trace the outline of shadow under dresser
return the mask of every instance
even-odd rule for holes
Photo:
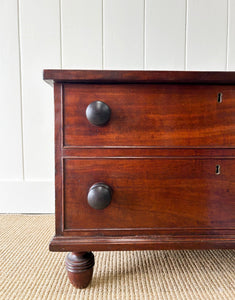
[[[118,250],[165,249],[194,249],[235,248],[235,77],[235,72],[140,71],[51,70],[44,70],[44,80],[54,86],[55,112],[55,182],[56,204],[56,233],[50,244],[50,251],[71,251],[66,258],[66,268],[71,282],[75,287],[84,288],[88,285],[92,277],[94,258],[92,251]]]

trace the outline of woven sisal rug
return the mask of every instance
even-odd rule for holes
[[[92,283],[87,289],[77,290],[70,285],[64,269],[64,260],[66,253],[53,253],[48,251],[48,244],[54,232],[54,216],[50,215],[0,215],[0,300],[16,299],[18,300],[31,299],[65,299],[69,300],[76,299],[90,299],[94,300],[105,299],[111,300],[136,299],[146,300],[171,299],[198,299],[214,299],[235,300],[235,250],[183,251],[147,251],[125,252],[94,252],[96,261]]]

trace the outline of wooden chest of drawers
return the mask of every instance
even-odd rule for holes
[[[235,244],[235,78],[235,72],[171,72],[149,71],[106,71],[44,70],[44,79],[54,85],[55,105],[55,172],[56,206],[56,233],[50,244],[50,251],[71,251],[66,258],[66,266],[70,280],[76,287],[85,288],[91,280],[94,261],[94,257],[91,251],[108,250],[233,248]]]

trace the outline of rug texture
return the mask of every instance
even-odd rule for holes
[[[83,290],[76,290],[69,282],[64,267],[64,260],[66,253],[49,252],[48,247],[49,242],[54,232],[54,215],[0,215],[0,299],[6,300],[11,299],[23,300],[28,299],[58,299],[89,299],[96,300],[103,299],[114,300],[155,299],[179,299],[231,300],[235,300],[235,250],[165,251],[94,252],[96,262],[91,286]]]

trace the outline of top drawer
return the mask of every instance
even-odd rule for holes
[[[217,147],[225,148],[235,147],[235,87],[230,85],[162,84],[64,84],[63,113],[63,142],[66,147],[84,146],[99,147],[120,147],[124,146],[135,147]],[[86,119],[86,107],[94,101],[101,101],[107,104],[111,110],[111,116],[109,122],[104,126],[94,126]],[[219,92],[223,97],[218,98]]]

